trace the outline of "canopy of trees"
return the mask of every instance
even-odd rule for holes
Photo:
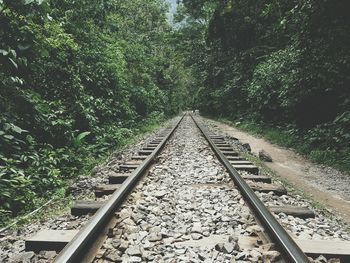
[[[223,116],[233,119],[251,120],[255,123],[259,123],[264,127],[279,127],[295,140],[289,146],[301,143],[300,152],[313,155],[316,159],[320,159],[329,164],[337,163],[341,169],[350,170],[350,19],[348,13],[350,3],[346,0],[293,0],[260,1],[252,0],[184,0],[177,18],[182,24],[181,36],[188,45],[187,50],[189,59],[187,63],[192,69],[195,79],[200,81],[192,85],[195,95],[194,102],[203,112],[215,116]]]

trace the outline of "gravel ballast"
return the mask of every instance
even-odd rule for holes
[[[124,203],[115,213],[116,225],[108,232],[108,236],[94,260],[94,263],[122,262],[278,262],[281,258],[280,251],[262,237],[262,230],[223,166],[217,159],[204,138],[189,116],[185,116],[183,121],[170,139],[166,146],[146,175],[140,181]],[[272,192],[264,193],[255,192],[267,206],[277,206],[290,205],[307,207],[315,211],[316,217],[303,219],[280,213],[275,216],[284,227],[296,238],[311,240],[334,240],[343,241],[350,240],[349,232],[339,219],[327,217],[314,208],[309,201],[299,195],[289,193],[281,196],[274,195]],[[56,257],[56,252],[41,252],[37,254],[24,251],[24,239],[32,235],[41,229],[80,229],[92,216],[76,217],[66,213],[58,217],[31,223],[14,231],[8,231],[0,236],[0,254],[1,262],[50,262]],[[69,188],[75,198],[87,197],[92,198],[94,187],[100,183],[106,183],[109,173],[118,172],[118,162],[127,160],[147,143],[161,133],[161,129],[149,137],[121,152],[113,154],[105,164],[94,168],[91,178],[78,178]],[[249,153],[248,149],[233,137],[225,137],[236,151]],[[340,262],[320,257],[313,262]],[[212,132],[220,135],[220,130],[211,127]],[[247,172],[240,172],[241,175],[251,175]],[[264,175],[270,176],[265,170]]]

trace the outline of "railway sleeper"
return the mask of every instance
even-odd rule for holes
[[[227,156],[226,158],[230,161],[247,160],[243,158],[244,157],[236,156]]]
[[[214,139],[212,140],[214,144],[226,144],[229,143],[224,140],[225,139],[220,140]]]
[[[153,151],[156,147],[157,146],[148,146],[146,147],[141,148],[144,150],[149,150]]]
[[[152,154],[153,151],[151,150],[141,150],[137,153],[139,153],[139,155],[148,155]]]
[[[259,168],[257,166],[253,165],[246,165],[236,164],[232,164],[233,169],[234,168],[238,171],[245,171],[251,173],[255,175],[258,175],[259,173]]]
[[[142,161],[146,159],[148,157],[146,156],[134,155],[136,156],[132,156],[131,159],[134,160],[141,160]]]
[[[213,136],[209,135],[209,138],[213,141],[225,141],[225,137],[221,136]]]
[[[226,139],[222,136],[213,136],[209,135],[210,139],[213,141],[223,141]]]
[[[38,254],[41,251],[54,251],[59,252],[71,241],[78,232],[78,230],[41,230],[33,236],[25,240],[25,251],[33,251]],[[322,254],[328,258],[339,258],[343,262],[350,262],[350,241],[318,240],[305,240],[294,237],[293,238],[298,245],[306,254],[308,256],[315,258]],[[241,247],[252,248],[262,239],[258,236],[240,236],[238,242]],[[203,240],[198,240],[198,246],[202,246]],[[197,246],[194,242],[193,246]],[[210,242],[209,238],[207,242]]]
[[[128,173],[111,173],[113,174],[109,175],[109,184],[121,184],[132,174]]]
[[[139,165],[143,162],[140,160],[130,160],[128,161],[120,162],[119,165]]]
[[[287,192],[286,188],[281,185],[271,184],[254,182],[252,183],[248,182],[249,186],[253,189],[252,190],[265,193],[273,192],[275,194],[280,196],[283,195],[287,194]]]
[[[220,151],[226,156],[238,156],[238,153],[233,151],[233,148],[232,151]]]
[[[154,144],[155,144],[159,145],[162,141],[163,140],[154,140],[149,143]]]
[[[256,175],[245,175],[241,177],[243,178],[243,179],[252,181],[257,182],[268,183],[268,184],[272,182],[271,178],[266,176]]]
[[[253,165],[253,163],[247,160],[233,160],[229,162],[233,165]]]
[[[79,200],[74,203],[73,207],[71,207],[71,214],[75,216],[80,216],[88,214],[94,214],[104,203],[105,202],[90,200]]]
[[[58,252],[62,250],[66,245],[66,244],[72,240],[74,236],[78,233],[78,230],[41,230],[33,236],[25,240],[25,251],[33,251],[38,254],[41,251],[54,251]]]
[[[294,236],[292,237],[297,244],[306,255],[311,257],[316,258],[321,255],[325,256],[328,259],[335,258],[340,260],[340,262],[350,262],[350,241],[321,240],[309,240],[301,239]],[[239,246],[244,248],[251,249],[255,247],[261,240],[261,235],[255,236],[239,236],[238,241]]]
[[[213,139],[215,140],[212,140],[214,144],[222,145],[225,144],[230,144],[228,142],[223,139],[224,140],[219,140]]]
[[[156,148],[159,144],[160,143],[149,143],[148,142],[147,147],[152,147]]]
[[[216,142],[215,144],[218,148],[223,147],[233,147],[231,145],[225,142]]]
[[[232,147],[230,146],[228,147],[224,146],[226,147],[219,146],[217,147],[221,150],[219,151],[234,151]]]
[[[97,197],[101,197],[105,195],[110,195],[120,187],[120,184],[100,184],[102,185],[97,185],[95,188],[95,196]]]
[[[267,208],[271,211],[270,212],[277,214],[282,213],[296,217],[303,218],[303,219],[308,218],[313,218],[315,217],[315,213],[307,207],[293,206],[288,205],[284,206],[270,206]]]
[[[124,171],[135,170],[137,167],[138,169],[139,164],[121,164],[119,165],[119,169],[120,171]]]

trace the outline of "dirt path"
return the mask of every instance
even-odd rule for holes
[[[337,215],[342,217],[347,224],[350,224],[350,175],[343,174],[336,170],[328,167],[322,167],[311,162],[292,151],[273,144],[261,138],[258,138],[228,125],[215,121],[207,119],[208,122],[216,126],[224,132],[239,139],[242,142],[250,144],[253,153],[257,153],[263,149],[271,155],[273,163],[265,163],[269,168],[276,172],[277,175],[291,183],[295,188],[303,191],[312,196],[314,200],[318,201]]]

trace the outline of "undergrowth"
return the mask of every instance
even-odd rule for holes
[[[51,145],[43,144],[36,144],[35,147],[26,150],[21,147],[22,152],[20,157],[10,162],[6,159],[6,165],[1,166],[0,175],[1,198],[0,215],[0,228],[18,219],[22,223],[29,219],[22,216],[46,203],[50,199],[55,198],[55,203],[64,203],[63,209],[70,199],[65,196],[65,189],[69,185],[70,181],[80,175],[88,176],[93,167],[104,162],[111,153],[135,142],[144,134],[154,130],[164,121],[164,115],[158,115],[154,114],[147,119],[140,122],[132,128],[109,127],[102,129],[106,132],[96,135],[96,140],[88,140],[88,136],[79,139],[81,141],[74,146],[55,149]],[[60,207],[56,204],[52,207]],[[39,211],[38,215],[40,218],[41,214]]]

